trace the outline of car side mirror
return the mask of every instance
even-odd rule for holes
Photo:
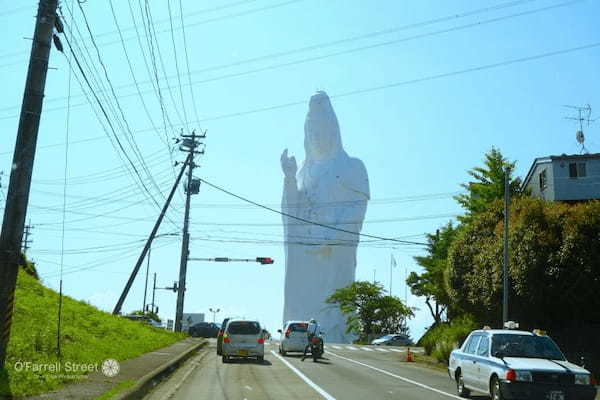
[[[282,333],[282,330],[280,329],[277,330],[278,333]]]
[[[497,351],[493,353],[493,356],[497,358],[503,359],[505,357],[505,353],[501,351]]]

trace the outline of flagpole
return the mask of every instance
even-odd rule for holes
[[[390,262],[390,282],[389,287],[390,285],[389,291],[389,295],[392,296],[392,257],[391,255]]]

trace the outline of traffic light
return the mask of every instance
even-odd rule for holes
[[[257,256],[256,261],[263,265],[268,264],[273,264],[274,262],[274,260],[272,258],[268,257],[258,257]]]

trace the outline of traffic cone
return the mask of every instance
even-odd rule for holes
[[[410,348],[407,348],[406,362],[414,362],[412,354],[410,350]]]

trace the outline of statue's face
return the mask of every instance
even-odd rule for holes
[[[319,158],[323,158],[332,153],[335,149],[336,144],[337,124],[336,119],[326,94],[317,93],[310,98],[309,109],[305,123],[305,132],[308,149],[313,155]]]

